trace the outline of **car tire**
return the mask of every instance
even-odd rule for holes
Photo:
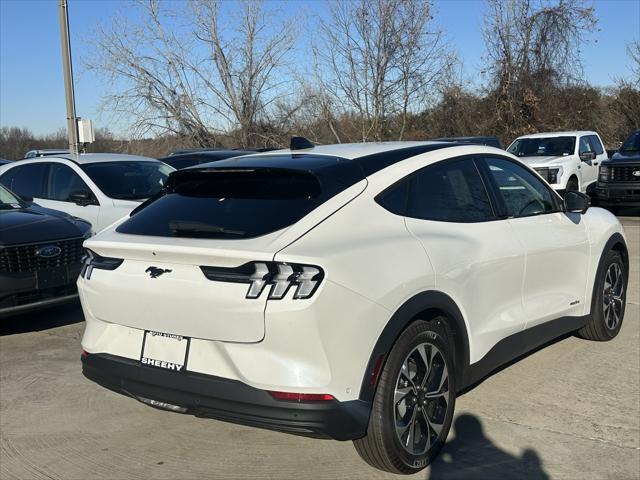
[[[405,474],[416,473],[430,464],[445,443],[452,422],[455,405],[455,373],[451,350],[442,316],[428,322],[420,320],[414,322],[401,334],[388,356],[380,377],[373,404],[366,436],[354,441],[355,449],[364,460],[375,468],[394,473]]]
[[[578,178],[572,177],[568,180],[565,192],[572,191],[579,191],[579,183],[577,179]]]
[[[578,331],[579,336],[586,339],[598,341],[608,341],[616,337],[620,330],[624,316],[626,297],[626,292],[628,276],[620,253],[611,249],[606,255],[597,275],[591,310],[592,314],[589,323]]]

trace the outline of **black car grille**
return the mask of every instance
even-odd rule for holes
[[[613,166],[611,172],[611,177],[610,181],[617,182],[640,182],[640,175],[633,175],[633,172],[640,172],[640,165],[635,166]]]
[[[32,272],[80,263],[84,254],[84,250],[82,246],[84,238],[70,239],[23,245],[0,247],[0,272],[16,273],[21,272]],[[46,246],[55,246],[59,247],[61,251],[59,255],[51,258],[44,258],[40,256],[36,256],[36,250]]]

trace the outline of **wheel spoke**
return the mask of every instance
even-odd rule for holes
[[[402,369],[400,375],[404,377],[406,382],[407,382],[408,386],[411,386],[415,391],[416,387],[415,384],[410,374],[410,370],[408,362],[408,357],[406,358],[404,364],[403,362]]]
[[[444,424],[440,423],[436,423],[425,414],[425,417],[429,426],[429,428],[433,430],[436,434],[437,435],[439,435],[442,430]]]
[[[417,409],[418,408],[414,407],[411,418],[406,428],[405,429],[405,433],[408,428],[408,434],[405,443],[405,447],[411,447],[412,451],[415,441],[415,425]]]
[[[620,296],[622,293],[623,288],[622,275],[620,274],[619,273],[615,280],[612,287],[614,294]]]
[[[417,350],[424,365],[425,369],[422,377],[419,382],[421,387],[424,387],[431,372],[432,366],[432,359],[434,350],[430,345],[423,344],[419,346],[418,345]],[[429,348],[429,352],[427,352],[427,345]]]
[[[448,370],[444,355],[435,345],[429,342],[425,342],[414,347],[406,357],[397,376],[394,393],[394,414],[396,435],[403,447],[412,455],[422,455],[430,449],[433,443],[443,430],[443,423],[450,409],[449,394]]]
[[[406,396],[410,393],[415,393],[415,389],[411,386],[406,387],[396,388],[394,396],[394,405],[398,405],[399,402],[406,398]]]
[[[424,408],[421,408],[420,411],[422,417],[424,421],[425,429],[425,433],[427,440],[425,450],[427,450],[432,447],[431,446],[431,430],[432,430],[428,416]],[[438,435],[437,431],[435,435]]]
[[[604,286],[605,290],[609,289],[610,288],[612,284],[611,277],[611,271],[609,268],[605,277],[605,281]]]

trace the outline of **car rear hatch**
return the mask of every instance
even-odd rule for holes
[[[268,293],[265,289],[257,299],[247,299],[249,284],[231,275],[228,281],[209,280],[202,267],[236,268],[258,261],[267,262],[273,260],[275,253],[299,237],[362,191],[367,181],[337,182],[314,170],[294,170],[285,168],[228,166],[178,171],[171,175],[164,195],[150,200],[117,227],[109,229],[86,242],[85,246],[94,253],[96,266],[82,277],[82,298],[85,308],[98,319],[141,329],[205,339],[240,342],[258,342],[265,336],[264,314]]]

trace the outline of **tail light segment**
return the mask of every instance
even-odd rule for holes
[[[232,268],[222,267],[200,266],[201,270],[208,279],[214,281],[241,283],[245,283],[249,285],[246,296],[249,299],[258,299],[267,286],[271,287],[267,298],[276,300],[283,299],[291,287],[295,287],[293,299],[306,299],[312,297],[324,278],[324,271],[318,266],[279,262],[264,262],[256,261]]]

